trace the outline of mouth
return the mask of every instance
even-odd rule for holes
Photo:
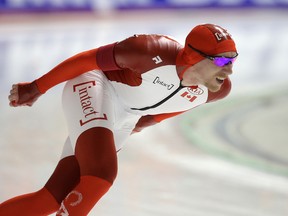
[[[223,83],[226,78],[220,77],[216,77],[216,79],[217,83],[222,84],[223,84]]]

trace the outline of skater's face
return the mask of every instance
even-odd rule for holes
[[[232,71],[233,64],[238,54],[235,52],[223,52],[225,53],[220,53],[215,56],[210,56],[190,67],[184,71],[182,84],[187,86],[196,85],[200,84],[206,86],[210,91],[215,92],[219,91],[225,79],[226,79],[232,74],[233,70]]]

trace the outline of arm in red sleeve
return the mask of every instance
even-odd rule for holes
[[[114,58],[114,54],[113,52],[115,44],[108,44],[110,45],[103,46],[96,49],[89,50],[78,54],[69,58],[58,65],[46,74],[35,81],[37,85],[40,92],[44,94],[47,90],[60,83],[76,77],[86,72],[93,70],[107,70],[120,69],[115,62]]]
[[[49,89],[58,84],[73,78],[83,73],[93,70],[111,70],[119,68],[116,63],[114,59],[114,44],[110,44],[105,46],[80,53],[64,61],[58,65],[46,74],[41,77],[33,82],[29,83],[19,83],[13,85],[9,96],[10,106],[16,107],[21,106],[32,106],[35,101],[44,93]]]
[[[132,133],[140,132],[141,130],[145,128],[156,124],[168,118],[170,118],[180,114],[184,112],[176,112],[174,113],[167,113],[155,115],[150,115],[142,116],[138,121]]]
[[[69,58],[61,63],[55,67],[50,71],[41,77],[36,80],[35,80],[39,90],[41,93],[45,93],[47,90],[60,83],[66,81],[75,77],[83,73],[90,71],[90,70],[99,69],[99,68],[96,62],[96,55],[97,49],[91,49],[93,50],[86,51],[78,54]]]

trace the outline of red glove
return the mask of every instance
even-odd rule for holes
[[[35,101],[42,95],[38,89],[37,84],[36,86],[35,80],[34,82],[28,83],[20,83],[12,85],[12,89],[10,90],[9,101],[10,101],[9,105],[13,107],[22,106],[32,106]]]

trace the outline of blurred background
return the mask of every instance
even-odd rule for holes
[[[284,216],[288,215],[288,54],[288,0],[282,0],[137,0],[0,0],[0,174],[0,202],[17,195],[38,190],[43,186],[53,171],[58,161],[67,132],[61,106],[61,84],[50,90],[32,107],[10,108],[7,99],[11,85],[15,83],[32,81],[47,72],[58,63],[79,52],[124,39],[134,34],[151,33],[171,35],[183,44],[186,36],[194,26],[203,23],[215,23],[227,28],[236,42],[239,54],[232,77],[233,87],[231,94],[224,100],[198,108],[132,136],[127,142],[126,146],[119,154],[119,174],[114,186],[97,205],[90,214],[107,216],[122,215],[149,216]]]

